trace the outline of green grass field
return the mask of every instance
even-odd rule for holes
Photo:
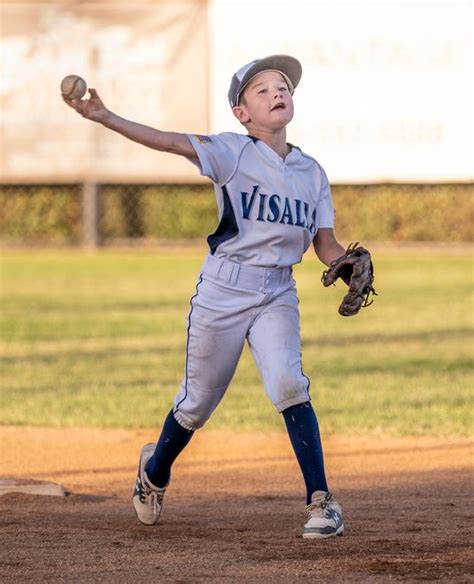
[[[93,254],[77,250],[30,251],[4,251],[2,257],[2,386],[0,406],[0,424],[51,426],[158,427],[169,409],[183,373],[186,325],[185,318],[205,248],[170,248],[157,250],[104,250]],[[472,257],[467,248],[400,249],[379,247],[374,250],[378,296],[373,306],[352,318],[339,317],[336,310],[344,289],[341,285],[325,290],[319,282],[323,267],[310,253],[295,271],[301,302],[304,371],[312,379],[312,397],[324,433],[466,435],[472,434]],[[264,394],[260,379],[247,348],[228,393],[207,426],[216,428],[282,430],[282,421]]]

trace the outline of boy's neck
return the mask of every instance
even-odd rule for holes
[[[251,132],[249,129],[249,135],[250,135],[261,140],[271,148],[283,159],[285,159],[290,150],[290,149],[286,141],[286,128],[274,133],[263,130],[259,130],[253,129]]]

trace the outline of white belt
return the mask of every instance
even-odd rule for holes
[[[206,259],[202,267],[202,272],[214,278],[235,286],[247,289],[256,290],[274,289],[279,285],[290,281],[292,277],[292,267],[276,268],[268,268],[241,264],[225,259],[218,258],[209,254]]]

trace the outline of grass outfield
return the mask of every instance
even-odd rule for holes
[[[173,248],[157,250],[106,250],[90,254],[79,250],[27,251],[4,251],[2,257],[2,386],[0,406],[0,424],[51,426],[158,427],[169,410],[180,382],[184,366],[185,318],[205,248]],[[312,380],[312,395],[323,432],[407,435],[467,435],[472,433],[472,262],[469,250],[444,248],[424,249],[379,248],[375,249],[376,287],[380,295],[372,306],[353,319],[340,317],[336,312],[344,287],[323,288],[319,281],[323,266],[309,253],[295,271],[301,302],[304,371]],[[207,426],[272,430],[283,428],[282,422],[263,392],[261,381],[247,348],[226,396]]]

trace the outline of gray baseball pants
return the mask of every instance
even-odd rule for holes
[[[246,340],[262,377],[266,393],[280,413],[288,407],[309,401],[309,380],[302,371],[299,315],[297,294],[291,268],[265,268],[246,266],[209,255],[203,264],[187,320],[188,328],[184,377],[173,408],[175,418],[185,429],[194,430],[203,426],[223,397],[233,377]]]

